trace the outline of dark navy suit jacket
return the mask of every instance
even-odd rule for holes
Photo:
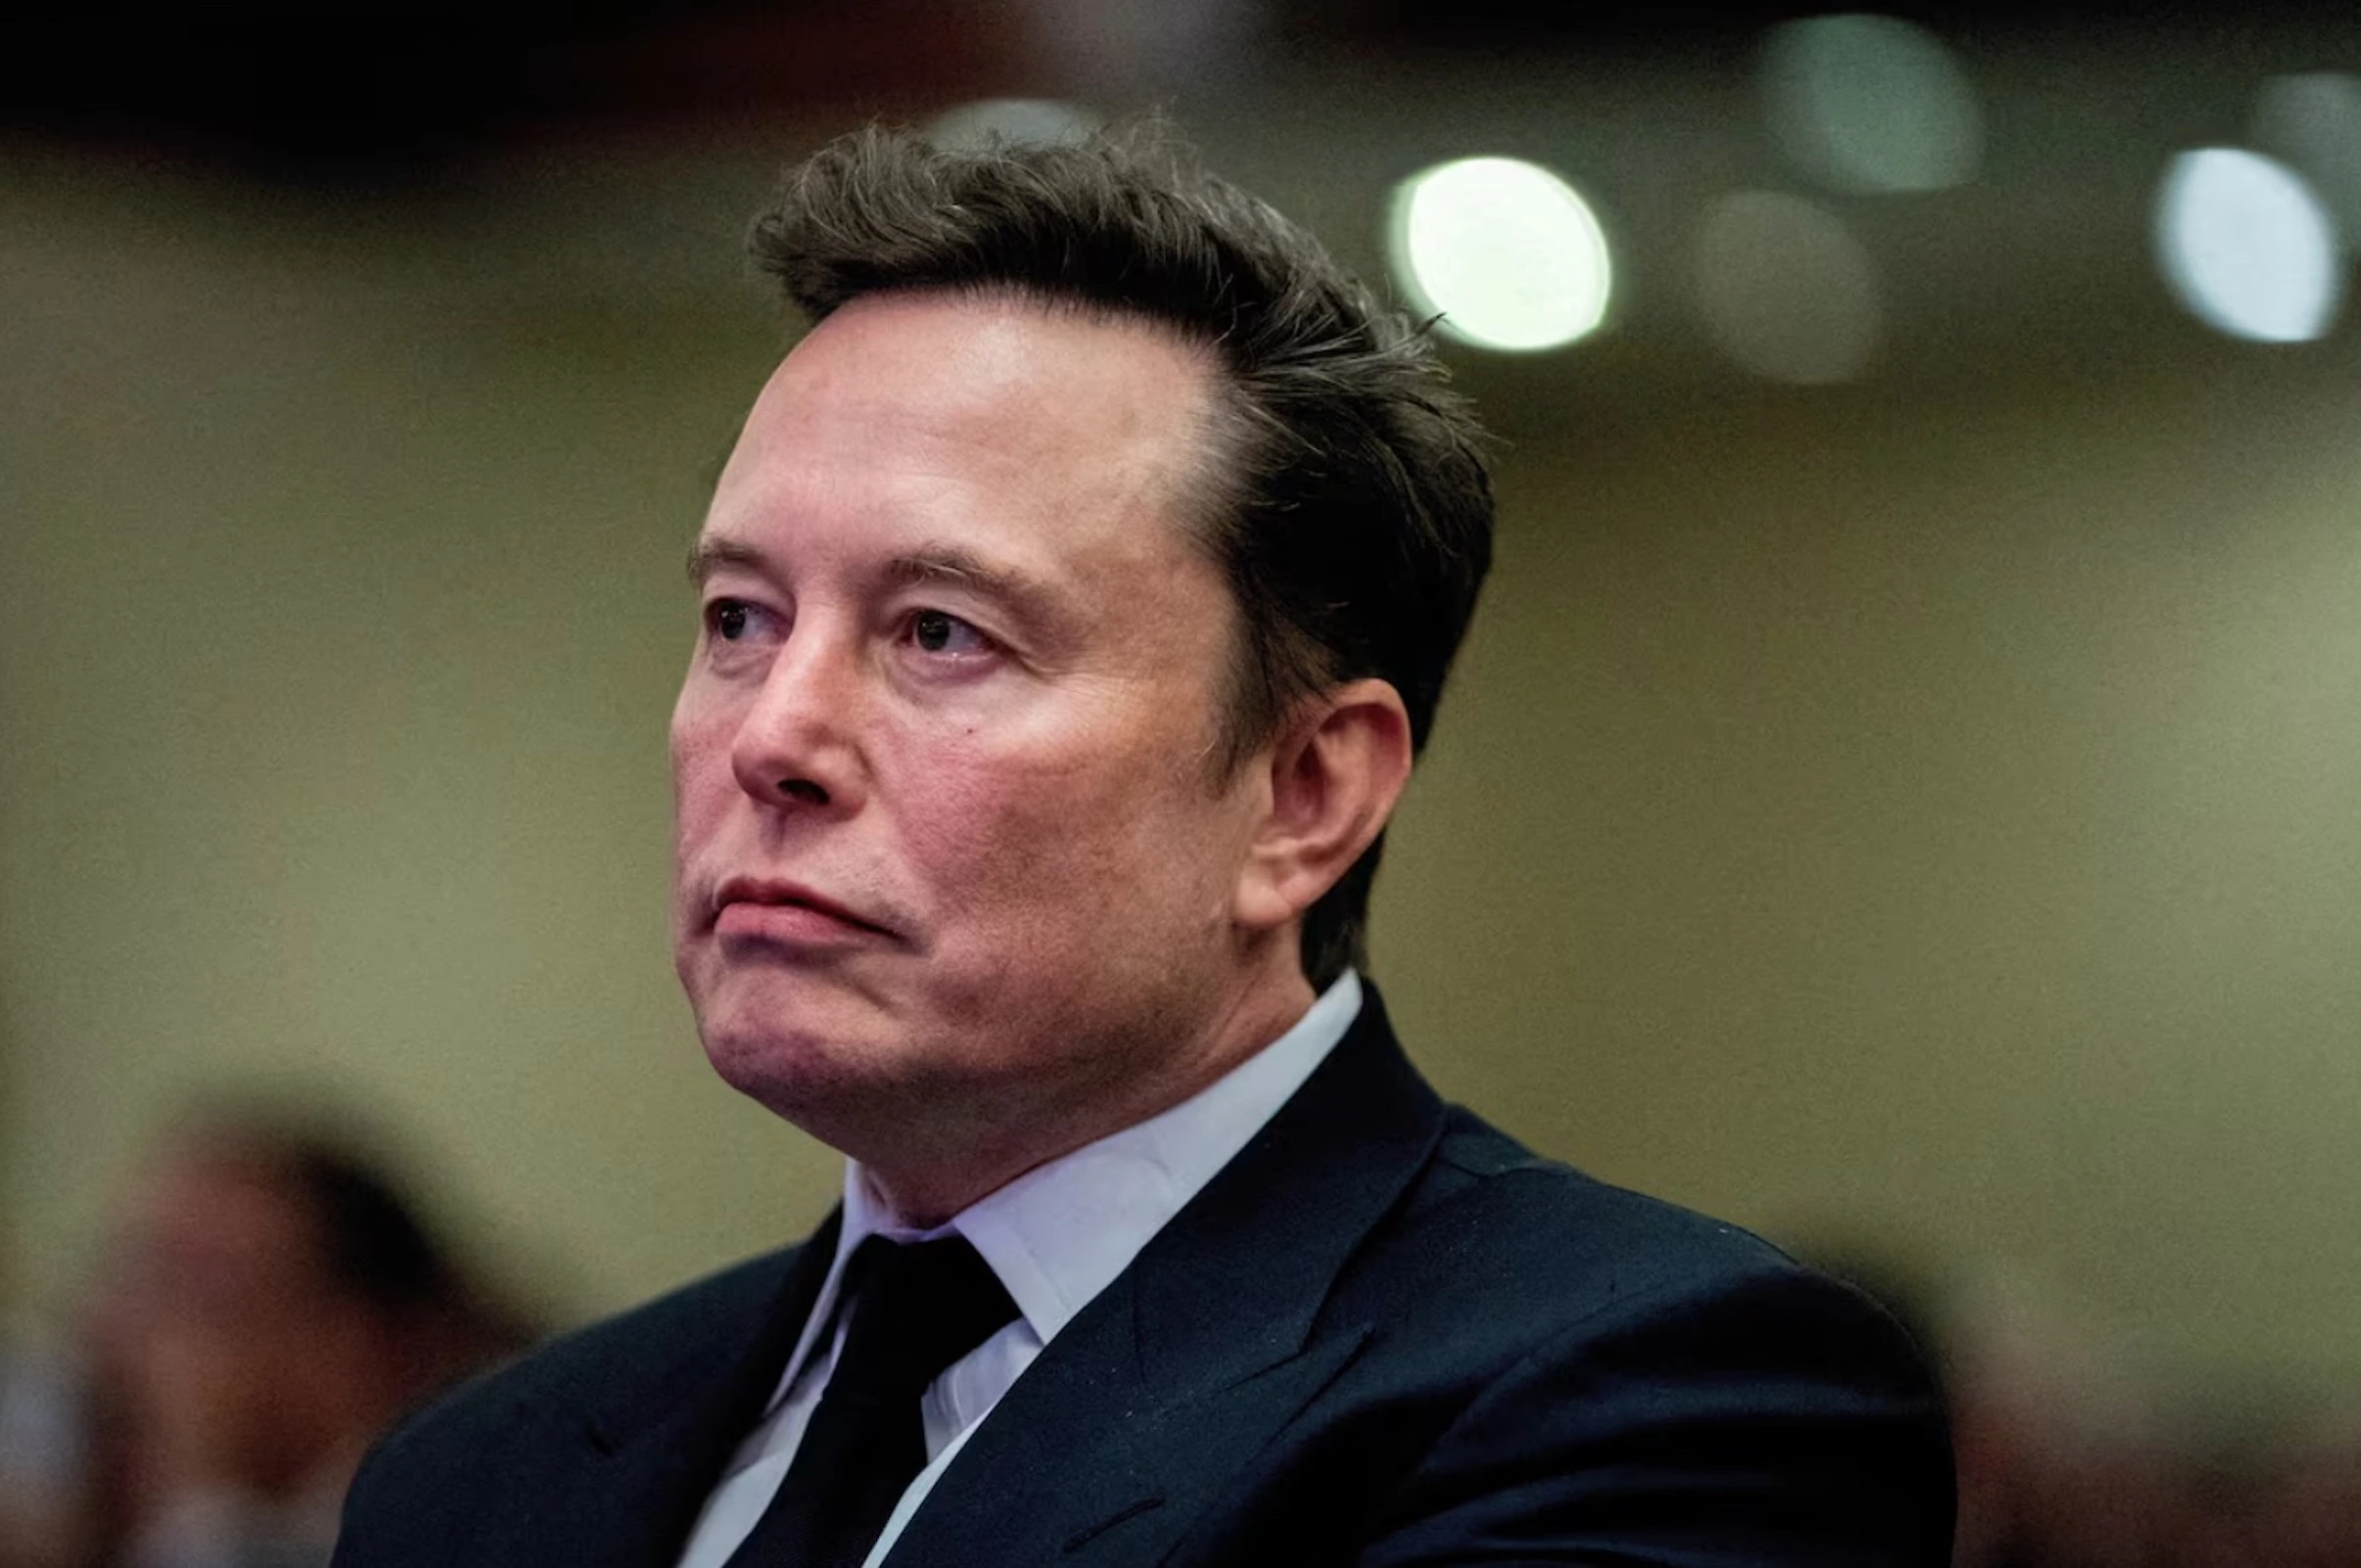
[[[1736,1228],[1587,1178],[1440,1101],[1400,1051],[1372,991],[1347,1038],[1269,1125],[1039,1357],[966,1444],[891,1552],[890,1567],[1575,1562],[1579,1564],[1946,1566],[1953,1517],[1952,1462],[1936,1392],[1907,1337],[1870,1303]],[[834,1220],[811,1239],[575,1334],[416,1416],[377,1447],[350,1493],[337,1568],[670,1568],[720,1470],[770,1396],[834,1251]]]

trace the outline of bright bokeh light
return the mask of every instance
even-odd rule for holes
[[[2341,291],[2340,255],[2334,218],[2306,183],[2284,164],[2249,151],[2216,148],[2184,153],[2173,161],[2160,187],[2156,210],[2156,241],[2162,273],[2181,300],[2198,318],[2232,336],[2266,342],[2303,342],[2322,336],[2334,318]]]
[[[2276,77],[2266,84],[2257,100],[2251,135],[2257,149],[2280,159],[2300,173],[2338,220],[2347,249],[2361,245],[2361,77],[2339,72],[2312,72]]]
[[[1081,140],[1100,123],[1095,115],[1076,106],[1052,100],[1017,99],[992,99],[965,104],[946,112],[927,126],[925,135],[939,146],[950,149],[979,150],[995,142],[1013,145],[1050,145]]]
[[[1552,173],[1532,163],[1502,158],[1478,158],[1437,165],[1403,183],[1394,197],[1390,241],[1393,264],[1405,288],[1426,312],[1440,313],[1440,330],[1470,344],[1502,350],[1538,350],[1569,344],[1594,331],[1603,319],[1611,292],[1611,261],[1606,238],[1596,215],[1578,193]]]
[[[1930,191],[1957,185],[1972,177],[1981,153],[1982,119],[1976,97],[1964,71],[1940,40],[1921,26],[1887,16],[1849,13],[1783,23],[1766,36],[1760,76],[1771,128],[1786,154],[1817,180],[1835,190],[1870,193]]]
[[[1700,231],[1696,257],[1698,300],[1707,325],[1718,345],[1736,360],[1763,377],[1791,384],[1824,385],[1854,379],[1868,367],[1879,340],[1882,310],[1875,261],[1836,216],[1809,201],[1782,193],[1745,192],[1722,198],[1711,209]]]

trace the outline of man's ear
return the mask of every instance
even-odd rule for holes
[[[1387,681],[1367,677],[1336,687],[1303,705],[1267,758],[1269,809],[1255,831],[1237,885],[1235,918],[1248,929],[1271,930],[1297,918],[1336,883],[1382,831],[1411,774],[1412,753],[1409,716],[1398,691]]]

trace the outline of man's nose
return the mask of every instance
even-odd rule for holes
[[[824,809],[842,815],[857,808],[862,796],[862,765],[857,740],[861,696],[856,651],[819,627],[798,626],[781,647],[734,737],[730,758],[739,787],[759,802],[787,810]]]

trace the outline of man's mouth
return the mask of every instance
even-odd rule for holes
[[[894,930],[802,884],[774,879],[732,877],[721,883],[714,896],[712,913],[714,928],[721,936],[776,940],[793,944],[816,941],[841,942],[849,938],[896,938]]]

